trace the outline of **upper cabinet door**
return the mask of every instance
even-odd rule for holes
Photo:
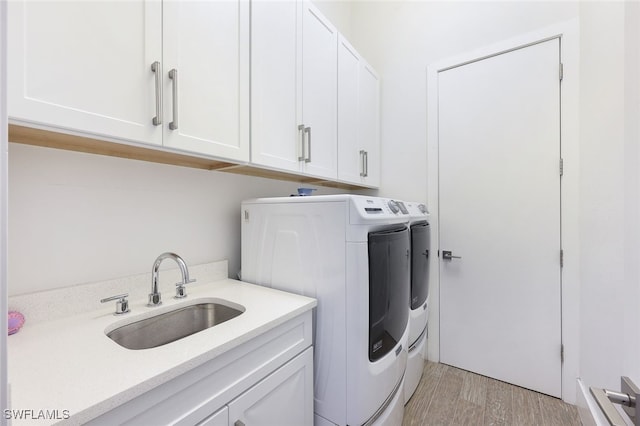
[[[330,179],[337,179],[337,59],[338,33],[335,27],[309,2],[303,2],[303,34],[302,38],[303,54],[302,82],[303,86],[302,123],[306,127],[303,142],[303,154],[306,173],[312,175]]]
[[[376,72],[365,61],[361,60],[359,76],[358,115],[358,145],[363,147],[365,152],[364,179],[362,182],[368,185],[376,187],[380,185],[380,81]]]
[[[249,158],[249,0],[221,1],[187,1],[165,0],[163,4],[164,118],[164,145],[172,148],[244,161]]]
[[[359,88],[360,56],[344,37],[340,36],[338,46],[338,175],[338,179],[349,182],[358,183],[363,179],[365,163],[364,147],[359,146],[358,127],[358,100]]]
[[[301,142],[302,132],[297,129],[302,120],[299,111],[301,104],[301,42],[301,4],[296,1],[280,1],[259,0],[251,2],[251,159],[253,163],[286,170],[301,171]]]
[[[338,46],[338,179],[346,182],[376,187],[380,185],[380,159],[379,78],[376,73],[347,41],[341,35]]]
[[[133,0],[124,2],[104,1],[70,1],[66,2],[30,1],[12,1],[8,3],[8,106],[10,118],[13,122],[27,124],[31,122],[58,128],[135,141],[161,144],[162,129],[151,122],[156,113],[156,95],[154,74],[151,70],[151,63],[161,60],[161,22],[162,4],[156,1]]]

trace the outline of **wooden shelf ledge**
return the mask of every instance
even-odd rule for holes
[[[221,160],[180,153],[104,140],[14,124],[10,124],[8,130],[9,142],[109,156],[194,168],[220,171],[237,174],[323,186],[348,190],[369,189],[368,187],[310,177],[288,172],[269,169],[250,164],[235,163]]]

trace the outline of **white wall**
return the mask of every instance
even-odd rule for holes
[[[6,98],[6,50],[6,2],[0,0],[0,414],[4,412],[8,405],[7,397],[8,393],[8,376],[6,351],[7,345],[7,334],[3,332],[7,327],[7,259],[6,255],[7,251],[7,138],[7,121]],[[0,425],[6,425],[7,421],[2,414],[0,421]]]
[[[434,2],[416,1],[412,2],[390,1],[381,2],[357,1],[352,4],[352,43],[381,75],[382,137],[382,183],[380,195],[419,201],[427,201],[426,96],[426,67],[430,63],[575,17],[578,13],[577,2]]]
[[[628,2],[625,6],[626,10],[625,19],[625,174],[625,242],[624,246],[625,262],[624,317],[623,340],[625,344],[621,374],[628,375],[638,384],[640,383],[640,337],[640,290],[640,119],[640,2]]]
[[[261,196],[286,196],[295,193],[300,184],[238,175],[16,144],[9,144],[9,230],[9,295],[20,294],[125,276],[150,271],[155,258],[164,251],[175,251],[190,265],[228,258],[230,276],[235,277],[240,265],[240,203],[243,199]],[[320,188],[315,194],[345,192],[334,189]]]
[[[314,0],[313,2],[316,6],[329,21],[333,23],[340,33],[348,39],[346,40],[351,40],[352,32],[351,28],[352,14],[352,1],[336,0]]]
[[[640,174],[638,116],[640,66],[638,60],[640,45],[640,7],[635,2],[615,3],[585,2],[580,7],[582,49],[581,54],[581,212],[581,376],[585,385],[619,390],[621,375],[627,375],[640,384],[640,357],[638,308],[640,300],[640,279],[639,184]]]

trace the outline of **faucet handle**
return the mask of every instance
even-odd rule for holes
[[[188,281],[184,282],[176,283],[176,293],[175,298],[178,299],[184,298],[187,296],[185,287],[183,287],[187,284],[192,283],[196,281],[196,279],[189,279]]]
[[[114,315],[121,315],[130,312],[127,297],[130,295],[128,293],[116,295],[99,300],[102,304],[111,301],[116,300],[116,310]]]

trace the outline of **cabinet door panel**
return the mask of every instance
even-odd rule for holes
[[[151,64],[155,61],[161,61],[161,6],[159,2],[138,0],[125,2],[97,1],[51,2],[43,1],[9,1],[8,85],[9,89],[8,103],[10,116],[14,122],[32,122],[69,130],[73,130],[137,141],[161,143],[161,129],[152,125],[152,119],[155,115],[155,84]]]
[[[338,179],[355,183],[360,183],[363,157],[359,152],[364,148],[359,146],[358,127],[358,106],[359,84],[358,79],[360,68],[360,55],[340,36],[338,47]]]
[[[297,128],[301,118],[298,114],[300,103],[301,85],[298,76],[301,68],[299,37],[301,7],[297,1],[252,1],[251,23],[251,159],[254,163],[292,171],[300,171],[300,133]]]
[[[296,426],[313,424],[313,349],[309,348],[302,353],[253,387],[229,404],[229,423],[233,424],[239,420],[247,425],[265,425]]]
[[[379,186],[380,182],[380,133],[379,78],[373,69],[361,60],[361,67],[359,76],[359,92],[358,145],[363,146],[367,153],[367,176],[363,182],[369,185],[375,186]]]
[[[248,161],[249,153],[248,127],[249,101],[249,27],[249,1],[215,1],[211,2],[167,0],[163,2],[164,33],[163,37],[163,56],[165,65],[164,92],[165,115],[164,132],[164,144],[169,147],[244,161]],[[177,70],[178,80],[177,98],[173,100],[174,79],[167,78],[171,69]],[[177,108],[177,129],[169,128]]]
[[[311,138],[310,149],[307,155],[311,161],[306,163],[305,170],[308,174],[333,179],[337,178],[337,43],[338,33],[331,23],[325,18],[308,2],[304,2],[303,17],[303,67],[302,71],[303,95],[303,101],[302,112],[304,125],[311,128]]]
[[[197,426],[229,426],[229,411],[227,406],[219,410],[218,411],[197,424]]]

